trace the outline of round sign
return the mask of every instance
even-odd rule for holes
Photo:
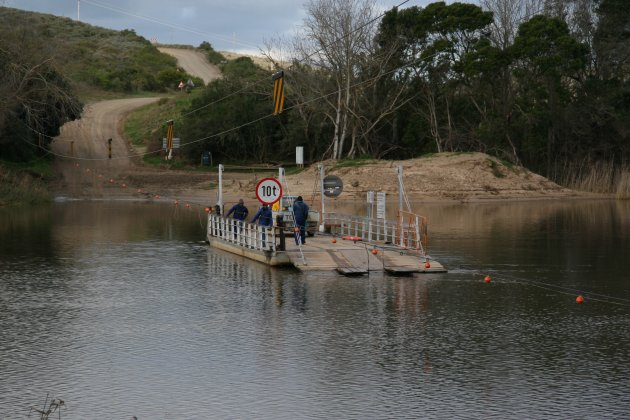
[[[341,179],[337,176],[333,175],[327,175],[323,180],[323,187],[324,191],[323,192],[325,196],[330,197],[336,197],[340,195],[343,190],[343,183]]]
[[[264,178],[259,181],[256,187],[256,196],[259,201],[263,204],[270,205],[276,202],[281,198],[282,194],[282,188],[280,182],[274,178]]]

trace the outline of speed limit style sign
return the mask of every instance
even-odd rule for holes
[[[263,204],[270,205],[278,201],[282,196],[282,188],[280,183],[277,179],[273,178],[264,178],[259,181],[256,187],[256,196],[259,201]]]

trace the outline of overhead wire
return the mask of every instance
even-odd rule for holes
[[[264,116],[208,136],[203,137],[180,144],[183,146],[203,141],[220,136],[274,116],[272,113]],[[202,106],[189,111],[179,117],[185,117],[208,107],[212,105],[223,101],[265,81],[265,79],[260,79],[249,84],[241,89]],[[351,85],[352,88],[365,84],[370,83],[388,74],[393,73],[415,64],[421,60],[425,60],[436,56],[440,53],[436,53],[428,57],[419,58],[413,62],[396,68],[388,72],[382,73],[375,77]],[[146,16],[139,15],[134,13],[127,12],[123,9],[107,6],[93,0],[84,0],[91,4],[132,16],[149,20]],[[336,89],[335,91],[315,97],[298,104],[284,108],[287,110],[312,103],[333,95],[337,94]],[[162,149],[157,150],[117,157],[114,159],[124,159],[143,156],[160,153]],[[346,37],[383,17],[385,12],[349,32]],[[105,160],[107,159],[85,158],[76,158],[72,156],[58,154],[54,155],[65,158],[81,160]],[[322,47],[298,62],[302,62],[323,50]],[[406,0],[393,7],[397,8],[409,2],[411,0]],[[155,19],[156,23],[165,24],[168,26],[177,26],[168,24]]]
[[[116,12],[129,16],[155,23],[181,31],[192,33],[204,37],[215,38],[232,43],[248,47],[258,48],[256,45],[238,41],[220,34],[200,31],[192,28],[173,24],[153,17],[132,12],[124,9],[109,5],[93,0],[83,0],[84,3],[87,3],[97,7]]]
[[[173,25],[156,19],[127,11],[123,9],[103,4],[93,0],[83,0],[90,4],[131,16],[151,21],[155,23],[163,24],[170,27],[179,28],[177,25]],[[200,138],[181,144],[181,146],[195,143],[226,134],[276,115],[272,113],[245,123],[205,137]],[[209,103],[184,113],[179,117],[185,117],[208,107],[219,102],[223,101],[265,81],[267,79],[260,79],[246,85],[241,89]],[[113,158],[78,158],[73,156],[50,152],[55,156],[63,158],[79,160],[93,161],[115,159],[124,159],[160,153],[162,149],[124,156],[120,156]],[[384,16],[386,12],[384,12],[367,22],[349,32],[346,37],[374,22]],[[337,93],[337,90],[303,102],[298,106],[303,106]],[[306,59],[317,53],[323,51],[323,46],[303,59],[297,61],[298,63],[306,61]],[[366,81],[350,86],[355,87],[378,79],[378,76]],[[52,139],[53,137],[42,133],[29,126],[28,128],[38,134]],[[393,7],[397,8],[409,2],[411,0],[406,0]],[[296,107],[296,105],[284,108],[288,110]]]
[[[221,136],[240,129],[247,126],[275,116],[272,112],[265,115],[236,126],[229,128],[217,133],[195,139],[181,144],[182,147],[188,145],[211,139],[212,138]],[[348,87],[353,88],[370,83],[386,75],[394,73],[400,70],[413,65],[427,57],[423,57],[411,62],[369,79],[356,82]],[[303,106],[320,100],[329,96],[336,95],[338,91],[332,91],[285,108],[287,110]],[[162,149],[117,157],[117,159],[125,159],[135,157],[141,157],[147,155],[161,153]],[[52,154],[59,157],[78,160],[105,161],[109,158],[79,158],[52,152]],[[54,137],[47,135],[29,127],[34,132],[48,138],[54,139]]]
[[[203,35],[208,35],[206,34],[168,23],[160,20],[135,13],[129,12],[123,9],[103,4],[93,0],[83,0],[90,4],[134,17],[147,20],[167,26]],[[184,143],[181,146],[192,144],[226,134],[275,115],[272,113],[242,124],[208,136],[203,137]],[[185,117],[238,94],[266,80],[260,79],[249,84],[241,89],[209,103],[180,115],[180,117]],[[430,56],[420,58],[411,63],[406,64],[367,80],[353,84],[349,87],[356,87],[374,81],[383,76],[400,70],[415,64],[416,62],[437,56],[440,53],[436,53]],[[334,91],[286,108],[288,110],[299,106],[303,106],[338,93]],[[70,159],[91,161],[108,160],[104,158],[79,158],[72,156],[51,152],[44,148],[39,147],[53,155],[64,158]],[[162,149],[123,156],[118,156],[110,159],[126,159],[136,157],[140,157],[160,153]],[[367,22],[349,32],[346,37],[383,17],[388,12],[384,12]],[[296,62],[299,63],[304,62],[309,58],[323,50],[323,47]],[[31,127],[27,127],[38,134],[50,138],[54,138],[36,130]],[[398,8],[409,2],[411,0],[406,0],[393,7]],[[520,20],[526,19],[531,14],[521,18]],[[535,13],[541,12],[544,8],[534,12]]]

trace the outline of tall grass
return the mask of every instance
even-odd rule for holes
[[[620,172],[617,178],[616,187],[616,198],[620,200],[623,199],[630,199],[630,168],[626,167]]]
[[[0,206],[10,206],[29,205],[47,202],[51,200],[50,194],[44,183],[27,173],[19,172],[15,172],[5,167],[0,166]]]
[[[565,164],[561,170],[556,169],[556,182],[569,188],[578,191],[611,194],[615,194],[618,199],[630,199],[630,164],[616,164],[611,161],[604,161],[590,162],[585,160],[576,164]]]

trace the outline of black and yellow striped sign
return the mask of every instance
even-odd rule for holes
[[[282,70],[277,72],[272,75],[272,79],[274,83],[273,93],[274,109],[274,115],[282,114],[284,103],[284,90],[283,79],[284,73]]]
[[[173,124],[174,124],[173,120],[169,120],[167,123],[166,147],[168,149],[173,149]]]

